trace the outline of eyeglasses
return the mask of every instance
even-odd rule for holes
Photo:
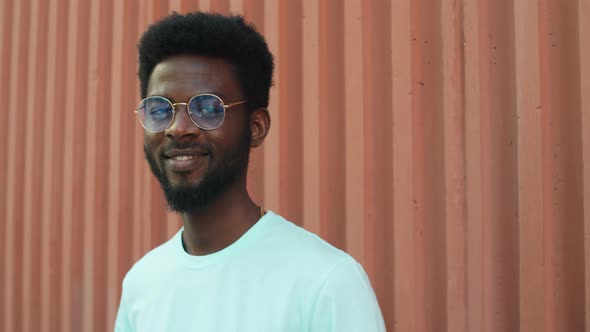
[[[224,121],[226,109],[238,105],[246,103],[248,101],[241,101],[225,105],[221,98],[213,94],[200,94],[193,97],[186,103],[173,103],[165,97],[159,96],[151,96],[144,99],[140,102],[138,107],[134,112],[138,114],[140,123],[147,131],[156,133],[165,131],[173,122],[177,112],[176,105],[185,105],[190,119],[198,127],[204,130],[213,130],[219,128]]]

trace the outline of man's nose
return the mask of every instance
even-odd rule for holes
[[[195,125],[190,118],[188,112],[188,107],[186,103],[175,103],[174,106],[176,112],[173,121],[170,126],[166,130],[166,135],[172,137],[176,137],[176,138],[189,135],[198,135],[200,132],[200,128]]]

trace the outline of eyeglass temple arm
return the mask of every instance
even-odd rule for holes
[[[230,107],[246,103],[249,101],[245,100],[247,101],[241,101],[225,105],[223,105],[226,109]]]

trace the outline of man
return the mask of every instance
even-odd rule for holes
[[[133,266],[124,279],[122,295],[114,331],[314,331],[385,331],[384,324],[376,298],[364,271],[354,259],[312,234],[255,204],[245,188],[250,149],[262,144],[270,128],[270,118],[267,109],[273,69],[273,59],[262,36],[238,16],[223,16],[215,14],[194,13],[185,15],[173,14],[148,28],[139,42],[139,75],[142,99],[136,111],[144,132],[145,159],[161,184],[170,209],[182,215],[183,227],[172,239],[148,253]]]

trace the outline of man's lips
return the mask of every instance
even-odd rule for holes
[[[172,159],[180,157],[202,156],[205,156],[209,154],[207,150],[203,149],[168,149],[170,150],[165,151],[164,156],[166,158]]]
[[[174,150],[169,150],[164,153],[165,163],[170,169],[171,171],[178,172],[186,172],[198,168],[202,163],[209,155],[208,151],[200,149],[172,149]]]

